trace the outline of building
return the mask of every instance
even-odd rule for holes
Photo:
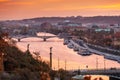
[[[120,32],[116,32],[115,34],[114,32],[114,40],[113,44],[116,46],[120,46]]]

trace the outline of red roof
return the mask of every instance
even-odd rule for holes
[[[114,35],[114,37],[119,38],[120,38],[120,32],[116,32]]]

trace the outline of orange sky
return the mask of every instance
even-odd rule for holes
[[[50,16],[78,16],[76,15],[85,16],[93,16],[104,15],[102,16],[107,15],[120,15],[120,0],[0,0],[0,20],[11,19],[21,19],[25,18],[40,17],[47,16],[45,17]]]

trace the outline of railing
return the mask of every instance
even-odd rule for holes
[[[80,70],[80,72],[82,75],[86,75],[89,74],[87,75],[91,74],[95,75],[93,74],[97,75],[96,74],[100,75],[104,74],[103,75],[116,74],[120,74],[120,69],[112,68],[110,69],[86,69]]]

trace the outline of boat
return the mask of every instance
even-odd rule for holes
[[[92,54],[88,51],[84,51],[80,54],[83,56],[88,56]]]
[[[68,43],[67,47],[71,49],[75,46],[74,45],[70,43]]]
[[[75,51],[79,51],[79,48],[74,46],[73,49]]]
[[[86,49],[80,49],[82,50],[78,51],[78,55],[79,54],[83,56],[88,56],[92,54],[91,52]]]
[[[116,58],[118,63],[120,63],[120,58]]]
[[[66,45],[71,41],[65,39],[63,44]]]
[[[120,63],[120,59],[116,61],[118,62],[119,63]]]
[[[104,55],[104,58],[111,60],[117,61],[116,60],[116,58],[110,55]]]

